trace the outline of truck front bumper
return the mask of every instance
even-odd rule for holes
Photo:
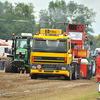
[[[33,74],[51,74],[55,75],[53,74],[58,75],[62,75],[70,77],[69,76],[69,71],[67,70],[49,70],[37,69],[30,69],[31,76]]]

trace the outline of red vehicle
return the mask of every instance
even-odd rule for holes
[[[84,24],[78,24],[68,23],[67,34],[68,35],[70,36],[71,40],[71,46],[74,46],[74,49],[71,50],[71,52],[73,56],[72,61],[77,63],[77,71],[76,73],[80,79],[80,77],[83,78],[90,79],[91,75],[91,62],[89,58],[89,56],[90,46],[86,44],[86,42],[88,39],[86,35],[85,36]],[[90,45],[92,45],[92,42],[90,42]],[[89,24],[88,22],[87,25]],[[95,69],[95,66],[94,67]]]

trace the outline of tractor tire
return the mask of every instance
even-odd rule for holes
[[[29,74],[30,72],[30,70],[27,66],[26,68],[26,74]]]
[[[13,67],[12,64],[13,58],[12,57],[8,57],[6,58],[5,67],[5,73],[17,73],[18,71],[17,67]]]
[[[77,63],[73,63],[74,67],[74,73],[72,75],[72,79],[75,80],[77,79]]]
[[[18,73],[20,73],[20,69],[18,69]]]
[[[36,74],[32,74],[31,77],[31,79],[37,79],[37,75]]]
[[[23,75],[25,70],[23,69],[22,69],[22,73]]]

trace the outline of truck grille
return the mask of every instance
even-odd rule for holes
[[[49,64],[51,65],[47,64],[46,65],[42,65],[42,69],[43,69],[56,70],[57,69],[56,66],[56,65]]]
[[[34,62],[38,62],[37,63],[39,62],[44,63],[64,63],[64,57],[44,57],[34,56]]]

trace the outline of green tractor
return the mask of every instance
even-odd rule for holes
[[[22,33],[20,37],[14,37],[14,33],[13,35],[12,44],[12,54],[11,55],[7,55],[6,61],[5,64],[5,73],[20,73],[21,70],[23,74],[26,69],[26,73],[29,73],[30,69],[29,70],[30,62],[30,48],[29,50],[30,46],[32,43],[32,41],[29,42],[31,43],[30,44],[27,44],[27,39],[30,38],[30,40],[31,40],[31,37],[32,39],[32,34],[30,33]]]

